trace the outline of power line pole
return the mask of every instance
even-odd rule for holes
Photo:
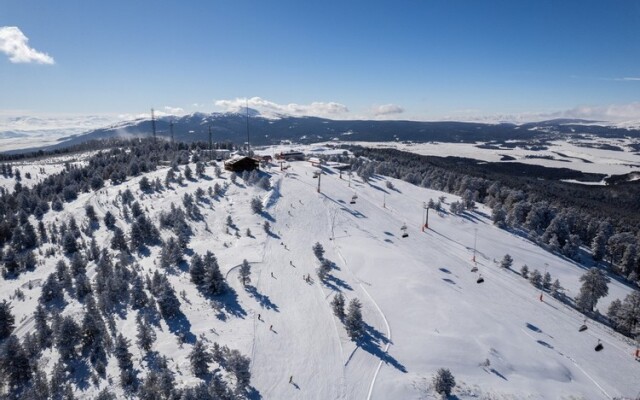
[[[474,243],[473,256],[472,260],[475,264],[476,260],[476,252],[477,234],[477,228],[475,228],[474,231]]]
[[[154,113],[154,109],[152,107],[151,109],[151,115],[152,131],[154,140],[155,142],[156,136],[156,126]]]
[[[322,171],[320,171],[320,173],[318,175],[318,183],[317,192],[320,193],[321,189],[321,181]]]
[[[174,123],[172,119],[170,122],[170,128],[171,142],[173,145],[174,141],[174,129],[173,131]]]

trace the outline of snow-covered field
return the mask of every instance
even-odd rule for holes
[[[418,154],[444,157],[449,156],[463,157],[491,162],[499,162],[503,156],[512,156],[515,160],[501,162],[514,162],[558,168],[567,168],[589,173],[595,173],[611,175],[622,174],[640,170],[640,156],[627,146],[633,139],[594,139],[590,141],[580,141],[591,145],[600,144],[616,145],[625,151],[620,151],[578,146],[574,142],[566,141],[552,141],[547,150],[531,150],[518,147],[494,149],[476,147],[482,143],[441,143],[437,142],[427,143],[377,142],[339,142],[359,145],[365,147],[393,148]],[[539,157],[551,157],[551,159]],[[532,156],[537,158],[526,158]]]
[[[5,164],[10,165],[14,172],[16,168],[20,171],[21,179],[20,184],[24,187],[31,187],[39,183],[45,179],[50,175],[56,174],[64,170],[67,164],[71,166],[81,167],[86,165],[89,158],[95,154],[95,150],[90,152],[86,152],[56,156],[42,158],[35,161],[31,160],[25,161],[6,162]],[[16,183],[15,177],[12,177],[0,175],[0,187],[4,187],[12,191]],[[29,174],[30,178],[26,175]]]
[[[634,344],[601,324],[590,323],[587,332],[578,332],[583,316],[547,295],[540,301],[540,292],[515,272],[501,269],[495,262],[508,253],[514,258],[514,271],[525,263],[532,269],[547,270],[565,286],[568,297],[576,296],[583,267],[549,253],[528,241],[492,226],[487,208],[480,206],[476,212],[459,216],[430,212],[429,229],[422,233],[423,202],[445,196],[447,204],[459,198],[379,176],[370,185],[353,178],[350,183],[331,168],[325,168],[320,182],[312,176],[316,169],[307,162],[290,162],[288,170],[269,169],[273,189],[267,191],[245,185],[241,179],[230,185],[224,197],[201,202],[202,221],[193,223],[194,236],[189,246],[196,253],[213,252],[237,297],[222,319],[182,271],[167,275],[177,292],[186,291],[180,307],[190,322],[190,333],[238,350],[251,357],[252,384],[263,399],[437,399],[429,385],[431,377],[439,367],[450,368],[458,384],[455,394],[461,399],[608,399],[624,396],[635,399],[640,390],[640,364],[633,358]],[[109,210],[119,218],[118,225],[128,232],[128,226],[115,202],[119,191],[129,188],[156,223],[160,211],[182,203],[182,195],[229,181],[227,171],[222,178],[198,179],[159,193],[145,194],[138,190],[138,178],[91,193],[84,193],[62,212],[47,212],[44,222],[67,220],[72,215],[80,222],[85,220],[84,205],[93,204],[100,218]],[[57,258],[49,258],[34,271],[0,284],[0,299],[9,298],[18,287],[26,293],[25,301],[12,300],[20,337],[33,328],[32,314],[40,291],[39,285],[55,268]],[[368,334],[360,347],[350,341],[340,321],[332,314],[330,302],[337,292],[361,300]],[[191,344],[181,345],[163,321],[155,348],[171,357],[170,365],[180,385],[192,385],[200,380],[190,373],[187,356]],[[310,247],[319,241],[326,251],[325,257],[337,265],[326,285],[320,282],[315,273],[318,263]],[[612,279],[608,296],[597,304],[602,313],[615,298],[623,298],[632,289]],[[118,330],[135,342],[135,311],[129,310],[124,319],[116,317]],[[252,264],[251,291],[239,284],[237,267],[245,258]],[[155,271],[159,248],[152,246],[150,254],[138,260],[143,273]],[[249,204],[253,196],[261,196],[267,216],[253,214]],[[141,371],[146,367],[142,352],[133,344],[134,364]],[[102,224],[96,235],[101,246],[108,243],[112,234]],[[477,273],[471,272],[474,238],[477,231]],[[72,301],[63,314],[80,315],[81,307]],[[111,358],[107,372],[117,381],[117,364]],[[273,235],[267,235],[261,226],[267,217],[271,220]],[[146,175],[163,180],[167,167]],[[231,216],[237,229],[226,232],[226,216]],[[94,396],[98,389],[89,386],[79,397]],[[51,369],[57,355],[47,354],[47,368]],[[599,338],[605,346],[602,352],[593,351]],[[409,237],[401,237],[403,224],[407,224]],[[384,181],[390,180],[396,189],[388,189]],[[91,277],[96,267],[92,263],[87,274]],[[207,174],[213,178],[213,167],[207,167]],[[481,274],[486,282],[475,283]],[[254,237],[244,235],[249,227]],[[311,283],[302,279],[310,273]],[[355,193],[356,204],[349,203]]]

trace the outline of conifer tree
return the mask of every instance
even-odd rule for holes
[[[354,341],[358,339],[363,335],[364,331],[364,323],[362,318],[361,307],[362,307],[360,302],[357,298],[353,298],[349,303],[348,309],[344,321],[345,327],[350,338]]]
[[[576,298],[576,306],[583,311],[592,311],[600,298],[605,297],[608,293],[608,287],[609,279],[599,268],[593,267],[580,277],[580,281],[583,282],[578,295]]]

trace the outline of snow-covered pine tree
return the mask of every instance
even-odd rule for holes
[[[606,296],[608,293],[608,284],[610,280],[601,270],[595,267],[593,267],[580,277],[580,281],[583,282],[578,295],[575,300],[578,308],[584,311],[592,311],[600,298]]]
[[[250,276],[251,270],[251,268],[249,262],[245,259],[244,259],[240,267],[239,276],[239,278],[242,283],[242,284],[246,286],[246,284],[251,282]]]
[[[505,254],[505,255],[501,261],[501,264],[500,264],[502,268],[508,269],[512,266],[513,262],[513,258],[508,254]]]
[[[191,351],[188,356],[190,363],[191,369],[193,374],[198,377],[204,377],[209,371],[209,365],[212,361],[212,356],[206,346],[202,340],[198,339],[195,343]]]
[[[119,228],[118,227],[114,227],[113,232],[113,236],[110,243],[112,249],[121,251],[126,252],[128,251],[128,247],[126,241],[123,231]]]
[[[542,281],[542,274],[536,269],[534,269],[531,273],[529,277],[529,280],[532,285],[537,288],[541,287]]]
[[[151,351],[153,344],[156,339],[156,335],[154,330],[148,322],[139,314],[136,318],[137,326],[137,332],[136,337],[138,346],[143,350],[147,352]]]
[[[261,200],[257,197],[253,197],[251,201],[251,208],[253,212],[253,213],[258,214],[262,213],[263,209],[263,205]]]
[[[555,279],[553,283],[551,284],[550,293],[554,298],[559,298],[559,297],[561,294],[563,289],[558,279]]]
[[[435,391],[443,396],[449,396],[456,384],[455,379],[453,375],[449,369],[444,368],[440,368],[436,373],[433,379],[433,386]]]
[[[197,253],[192,256],[190,263],[189,274],[190,272],[191,281],[195,284],[199,286],[204,282],[205,269],[204,268],[204,263],[201,256]]]
[[[344,319],[344,324],[347,332],[350,338],[354,341],[358,339],[363,335],[364,331],[364,321],[363,323],[361,308],[362,306],[360,302],[356,297],[349,302],[348,309],[346,315]]]
[[[528,279],[529,271],[529,269],[527,265],[525,264],[521,267],[520,272],[521,276],[526,279]]]
[[[115,227],[116,219],[114,215],[109,211],[107,211],[104,216],[103,221],[105,225],[108,229],[112,229]]]
[[[236,377],[236,392],[243,392],[249,384],[251,376],[250,371],[250,361],[249,357],[243,356],[239,351],[234,349],[229,351],[226,358],[227,369]]]
[[[345,317],[345,309],[344,311],[345,303],[345,299],[342,293],[338,292],[334,297],[331,303],[334,314],[335,315],[341,320]]]
[[[28,357],[18,338],[14,335],[10,335],[3,343],[0,347],[0,369],[1,373],[0,383],[5,379],[8,384],[9,390],[12,396],[7,398],[19,398],[17,395],[20,391],[28,382],[31,378],[31,369]]]
[[[126,387],[131,386],[135,381],[135,372],[133,368],[132,355],[129,351],[130,344],[128,339],[125,338],[122,334],[118,334],[115,342],[114,355],[117,360],[120,371],[121,386]]]
[[[60,355],[61,360],[65,361],[74,360],[77,356],[76,346],[80,343],[81,335],[81,329],[80,327],[71,316],[66,316],[61,319],[59,326],[54,331],[54,341]]]
[[[544,275],[542,281],[542,287],[545,289],[550,289],[552,281],[552,279],[550,274],[547,270]]]
[[[5,338],[9,337],[15,328],[15,318],[11,311],[12,307],[10,303],[4,300],[0,304],[0,344]]]
[[[325,257],[323,257],[324,253],[324,249],[322,245],[318,242],[317,242],[313,245],[312,249],[314,253],[315,256],[320,260],[321,260]]]
[[[213,253],[208,250],[203,260],[204,268],[203,288],[207,291],[207,293],[214,296],[219,295],[224,293],[226,289],[226,285],[218,264],[217,259]]]

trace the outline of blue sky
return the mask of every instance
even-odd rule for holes
[[[265,111],[322,115],[334,118],[463,119],[504,116],[535,119],[540,116],[576,116],[618,119],[640,118],[640,1],[454,1],[247,1],[241,0],[172,2],[62,0],[58,1],[0,0],[0,37],[0,114],[92,114],[135,115],[152,107],[168,112],[210,111],[235,108],[248,96],[252,105]]]

